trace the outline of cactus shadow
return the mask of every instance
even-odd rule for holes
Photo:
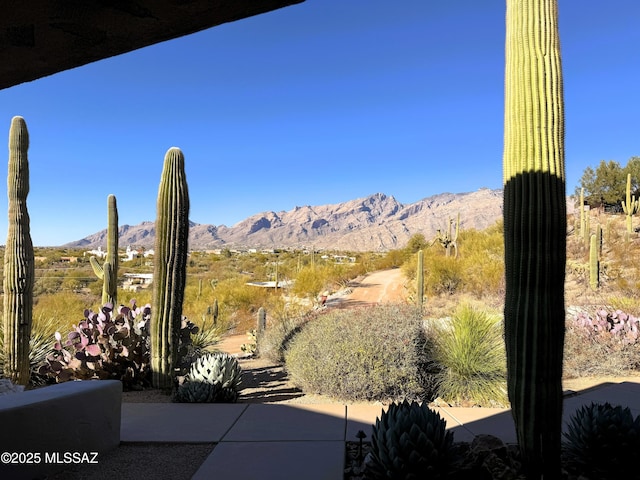
[[[261,403],[278,402],[290,400],[304,396],[304,392],[291,384],[289,380],[288,375],[283,366],[279,365],[243,369],[243,374],[240,395],[238,399],[238,403]]]

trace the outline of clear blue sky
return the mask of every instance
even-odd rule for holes
[[[24,115],[30,132],[31,191],[28,200],[33,242],[39,246],[62,245],[106,228],[107,194],[117,196],[120,225],[155,219],[155,203],[164,153],[175,145],[185,153],[193,222],[230,225],[264,210],[290,210],[296,206],[335,203],[383,192],[407,204],[441,192],[468,192],[482,187],[502,188],[504,32],[504,0],[389,1],[375,0],[308,0],[302,4],[225,25],[0,91],[0,137],[7,137],[11,116]],[[640,3],[636,0],[560,0],[560,24],[565,86],[567,191],[572,193],[585,167],[613,159],[624,165],[631,156],[640,155]],[[6,220],[0,220],[0,244],[6,239]],[[5,193],[0,196],[0,211],[6,212]],[[6,178],[6,153],[1,173]]]

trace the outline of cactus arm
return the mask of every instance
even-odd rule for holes
[[[566,255],[566,191],[564,157],[564,104],[557,18],[557,0],[507,0],[506,31],[505,105],[504,157],[503,162],[504,200],[505,274],[506,283],[505,306],[505,339],[507,355],[508,390],[518,441],[527,478],[560,478],[561,427],[562,413],[562,369],[565,313],[564,306],[564,286]]]
[[[92,268],[95,274],[98,278],[102,280],[104,277],[104,271],[103,266],[100,265],[97,260],[95,256],[91,256],[89,260]]]
[[[4,351],[5,355],[4,376],[16,384],[28,385],[30,375],[29,356],[33,306],[34,262],[34,254],[30,231],[30,224],[26,201],[29,190],[29,172],[28,157],[29,137],[26,123],[22,117],[14,117],[11,122],[9,137],[9,154],[7,183],[8,207],[8,230],[4,258]]]
[[[152,383],[155,388],[168,389],[173,388],[174,367],[177,363],[177,348],[186,280],[189,222],[189,199],[184,164],[184,154],[177,148],[170,148],[166,154],[158,193],[157,208],[152,309],[154,313],[151,320],[151,357]]]

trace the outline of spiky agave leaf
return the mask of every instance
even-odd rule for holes
[[[592,402],[588,407],[584,405],[574,413],[569,422],[565,433],[564,452],[565,461],[569,469],[581,474],[587,475],[591,478],[608,479],[628,478],[628,463],[640,450],[640,416],[634,419],[630,409],[612,405],[608,403],[600,404]]]
[[[426,403],[405,402],[391,404],[376,422],[373,428],[371,453],[372,461],[368,466],[368,474],[375,478],[409,479],[414,478],[442,478],[446,473],[451,463],[451,448],[453,441],[453,433],[446,430],[446,423],[435,411],[430,409]]]
[[[242,370],[236,358],[225,353],[208,353],[199,357],[192,363],[187,376],[188,381],[195,382],[201,382],[215,384],[219,384],[221,388],[228,388],[236,391],[240,390],[241,376]]]

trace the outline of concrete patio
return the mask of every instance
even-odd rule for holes
[[[383,409],[381,405],[361,404],[342,405],[334,404],[157,404],[123,403],[122,408],[121,443],[136,442],[216,443],[215,448],[198,469],[193,479],[266,479],[281,480],[305,478],[311,480],[342,480],[345,461],[345,441],[356,441],[357,430],[363,430],[367,435],[366,442],[370,439],[372,425]],[[489,434],[497,436],[507,443],[515,443],[515,430],[509,409],[439,407],[438,411],[454,434],[454,441],[470,441],[476,434]],[[579,406],[597,402],[628,406],[636,416],[640,413],[640,382],[603,383],[579,392],[568,392],[565,401],[564,425]]]

